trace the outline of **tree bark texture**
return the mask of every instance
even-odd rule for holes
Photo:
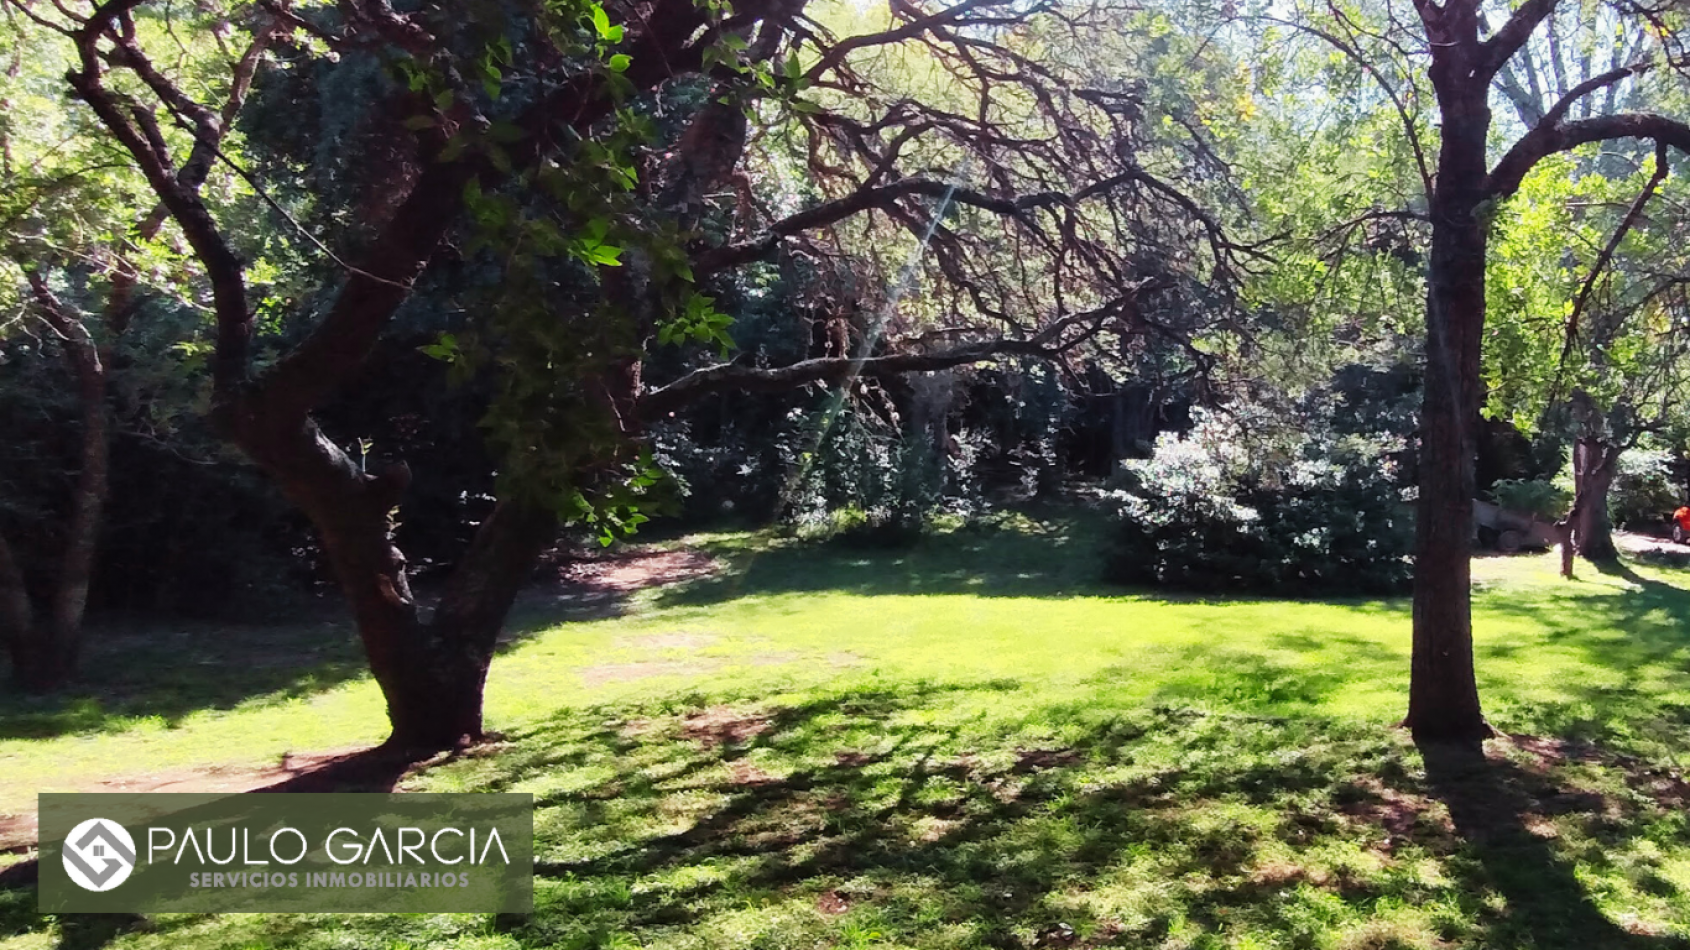
[[[285,424],[246,415],[233,434],[236,441],[312,520],[353,616],[374,677],[383,693],[392,730],[388,745],[409,750],[432,750],[453,747],[483,735],[482,692],[497,637],[514,598],[555,533],[556,519],[552,513],[501,501],[478,529],[431,619],[426,620],[411,590],[404,556],[391,540],[391,517],[410,479],[409,469],[399,464],[368,473],[322,433],[308,416]]]
[[[1479,212],[1486,176],[1485,147],[1491,118],[1486,100],[1487,84],[1471,81],[1473,45],[1460,44],[1435,51],[1432,75],[1444,121],[1435,189],[1431,197],[1432,236],[1428,280],[1426,364],[1421,431],[1413,617],[1413,650],[1409,708],[1405,723],[1420,741],[1473,741],[1492,734],[1481,712],[1474,670],[1470,599],[1470,567],[1480,369],[1481,340],[1485,316],[1486,229]]]
[[[1618,557],[1612,538],[1608,499],[1623,446],[1610,445],[1605,439],[1589,435],[1577,438],[1573,447],[1574,501],[1566,517],[1561,523],[1561,574],[1569,580],[1575,576],[1575,555],[1594,561],[1611,561]]]
[[[1573,548],[1578,555],[1592,561],[1610,561],[1618,557],[1613,540],[1609,507],[1609,495],[1616,474],[1620,449],[1599,439],[1581,438],[1574,445],[1575,512],[1570,519]]]

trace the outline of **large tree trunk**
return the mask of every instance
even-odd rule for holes
[[[1432,72],[1444,119],[1436,186],[1430,206],[1433,229],[1428,279],[1426,367],[1421,428],[1413,621],[1413,650],[1409,708],[1405,723],[1418,741],[1474,741],[1492,734],[1482,715],[1475,679],[1470,604],[1470,566],[1476,445],[1473,420],[1478,419],[1481,337],[1485,315],[1486,226],[1476,217],[1485,175],[1485,146],[1489,120],[1484,84],[1463,90],[1463,57],[1447,50],[1434,64]]]
[[[1569,520],[1573,550],[1580,556],[1592,561],[1612,561],[1618,556],[1612,537],[1609,510],[1609,495],[1616,472],[1620,451],[1598,439],[1582,438],[1575,442],[1573,453],[1576,506]]]
[[[450,580],[431,621],[425,620],[410,588],[404,556],[391,540],[391,517],[410,478],[409,469],[401,464],[366,473],[307,417],[282,425],[251,414],[243,416],[234,434],[241,447],[273,476],[285,494],[311,518],[352,612],[373,675],[383,693],[392,730],[387,745],[398,749],[424,751],[452,748],[483,736],[482,695],[497,637],[517,593],[555,532],[556,516],[502,500],[481,526]]]

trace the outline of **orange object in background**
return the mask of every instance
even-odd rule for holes
[[[1673,513],[1671,531],[1672,540],[1677,543],[1690,543],[1690,506],[1682,506]]]

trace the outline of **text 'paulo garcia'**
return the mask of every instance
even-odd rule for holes
[[[254,834],[250,828],[240,827],[175,829],[155,826],[147,828],[146,862],[178,864],[190,858],[201,864],[263,866],[272,864],[295,865],[317,851],[337,865],[369,864],[378,857],[381,865],[484,865],[496,863],[508,865],[512,862],[497,828],[438,828],[432,832],[413,826],[363,829],[337,827],[314,844],[303,830],[287,826]]]

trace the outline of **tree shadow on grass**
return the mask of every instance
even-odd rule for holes
[[[1597,826],[1605,846],[1621,852],[1645,837],[1680,854],[1690,841],[1660,838],[1665,812],[1630,801],[1581,802],[1555,774],[1535,775],[1507,763],[1472,764],[1429,749],[1424,772],[1403,737],[1371,723],[1219,715],[1171,705],[1123,711],[1080,700],[982,727],[978,710],[1024,702],[1017,682],[894,684],[874,681],[801,695],[778,704],[683,695],[632,705],[566,711],[515,736],[501,752],[437,764],[458,789],[531,792],[536,799],[536,912],[492,921],[520,946],[655,946],[673,942],[841,946],[881,942],[1015,948],[1130,946],[1248,940],[1387,948],[1438,945],[1665,948],[1685,943],[1633,935],[1603,917],[1579,875],[1605,872],[1565,841],[1530,835],[1530,818],[1551,813]],[[378,917],[336,920],[343,937],[381,945],[410,941],[418,920]],[[65,946],[92,948],[131,930],[177,927],[175,920],[64,924]],[[0,890],[0,937],[39,930],[32,893]],[[277,917],[264,923],[272,947],[312,944],[323,921]],[[392,782],[395,764],[369,756],[343,767],[334,780]],[[1690,896],[1663,878],[1657,895],[1670,906],[1690,907]],[[200,926],[184,946],[219,946],[216,927]]]
[[[314,763],[268,785],[251,789],[247,793],[309,793],[392,792],[404,776],[419,766],[419,757],[377,746]],[[59,931],[58,950],[97,950],[121,936],[133,932],[157,933],[162,929],[185,926],[187,922],[207,915],[181,915],[169,925],[135,913],[63,913],[56,915]],[[0,939],[39,930],[44,920],[36,910],[37,901],[38,865],[33,857],[0,869]],[[191,809],[175,813],[174,818],[187,824],[193,824],[195,811]],[[435,760],[440,764],[455,760],[461,753],[449,753]]]
[[[194,712],[231,709],[258,699],[279,704],[322,692],[368,675],[368,665],[357,631],[340,600],[301,600],[296,617],[269,625],[104,617],[89,626],[78,677],[68,688],[48,695],[27,695],[13,686],[9,664],[0,652],[0,739],[48,739],[68,734],[113,732],[130,728],[139,720],[157,720],[172,728]],[[564,622],[604,619],[623,615],[640,583],[614,571],[645,560],[680,557],[674,552],[656,552],[635,548],[604,552],[563,551],[546,559],[512,608],[495,650],[509,653],[527,639]],[[418,597],[426,619],[435,581],[419,583]]]
[[[487,779],[488,790],[532,789],[538,809],[538,912],[502,921],[522,943],[584,945],[630,938],[650,945],[728,925],[753,927],[748,908],[763,908],[782,943],[842,941],[841,934],[874,932],[897,943],[946,927],[962,944],[1001,947],[1139,945],[1225,933],[1386,947],[1445,941],[1554,948],[1683,946],[1630,935],[1602,917],[1552,843],[1522,835],[1524,814],[1543,807],[1544,782],[1504,768],[1455,781],[1436,754],[1422,777],[1401,741],[1372,726],[1217,716],[1169,706],[1102,720],[1079,708],[1047,711],[1062,744],[1049,747],[1007,737],[995,746],[937,714],[968,688],[851,689],[783,708],[742,707],[737,714],[756,724],[714,744],[689,727],[701,710],[622,719],[595,710],[560,719],[527,736]],[[1455,917],[1436,921],[1381,910],[1425,903],[1455,907]],[[1435,820],[1436,799],[1447,802],[1454,831]],[[1422,862],[1437,862],[1444,884],[1427,884]],[[1641,823],[1607,830],[1619,840],[1641,833]]]
[[[65,735],[124,731],[144,720],[160,721],[171,729],[196,712],[229,710],[258,700],[278,704],[312,696],[369,675],[368,662],[353,623],[343,619],[267,625],[145,622],[118,627],[108,624],[90,629],[78,677],[67,689],[47,695],[24,694],[11,683],[9,666],[0,663],[0,739],[48,739]],[[496,650],[504,653],[562,620],[597,619],[620,614],[627,598],[613,592],[559,589],[535,594],[515,609]]]
[[[1506,899],[1509,913],[1495,924],[1500,933],[1511,936],[1510,945],[1544,947],[1650,948],[1686,946],[1685,941],[1635,934],[1620,927],[1602,913],[1576,875],[1573,865],[1551,845],[1544,829],[1534,833],[1527,821],[1561,809],[1600,811],[1605,803],[1589,793],[1565,793],[1509,761],[1487,756],[1477,744],[1419,744],[1431,792],[1447,805],[1455,830],[1462,836],[1486,883]]]
[[[1301,598],[1268,598],[1259,593],[1236,594],[1133,587],[1108,582],[1103,569],[1109,554],[1111,520],[1091,511],[1040,512],[1038,517],[971,523],[957,530],[924,534],[909,544],[892,547],[854,544],[847,540],[774,539],[762,548],[721,545],[717,551],[729,565],[720,574],[658,591],[655,602],[662,607],[708,606],[754,595],[837,592],[864,595],[940,595],[963,594],[988,597],[1128,597],[1179,603],[1241,603]],[[1376,604],[1379,598],[1341,596],[1318,599],[1321,603]]]
[[[1182,648],[1153,696],[1154,701],[1171,705],[1209,703],[1244,709],[1313,709],[1322,705],[1350,682],[1356,671],[1351,666],[1330,667],[1291,663],[1259,653],[1204,644]],[[1096,679],[1130,678],[1136,670],[1131,665],[1103,669]],[[1366,654],[1358,652],[1358,661]]]
[[[665,606],[696,606],[718,603],[754,594],[834,591],[867,594],[972,593],[993,596],[1056,596],[1094,590],[1121,593],[1100,586],[1095,557],[1102,539],[1080,517],[1072,514],[1035,519],[1018,519],[1005,524],[973,524],[954,531],[926,534],[902,546],[857,545],[846,539],[817,540],[773,539],[766,547],[749,549],[722,546],[717,553],[730,563],[721,574],[658,592],[657,602]]]

